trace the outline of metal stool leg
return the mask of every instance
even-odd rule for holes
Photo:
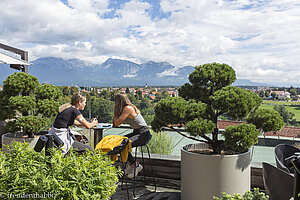
[[[124,173],[121,179],[122,179],[121,184],[121,189],[124,190],[123,186],[123,182],[125,175],[125,169],[127,165],[127,163],[126,161],[125,165],[124,167],[124,163],[122,159],[122,156],[120,156],[121,161],[122,165],[122,170],[123,168]],[[127,196],[128,200],[130,200],[128,188],[127,181],[126,182],[126,186]]]
[[[143,149],[142,149],[143,147],[144,146],[146,147],[148,155],[149,162],[150,168],[151,166],[151,171],[154,185],[155,189],[154,193],[155,192],[156,192],[157,187],[156,185],[155,176],[153,172],[153,167],[151,161],[150,151],[148,145],[144,145],[143,146],[141,146],[140,145],[142,159],[142,163],[144,168],[143,169],[144,174],[143,172],[144,181],[143,185],[137,186],[135,186],[135,170],[134,173],[133,192],[133,196],[135,197],[135,192],[134,188],[139,187],[145,186],[146,184],[146,174],[145,163],[143,153]],[[135,159],[136,161],[137,153],[137,148],[136,146]]]
[[[155,192],[156,192],[157,187],[156,185],[155,176],[153,172],[153,168],[151,160],[150,151],[148,146],[147,145],[143,145],[143,146],[140,146],[141,150],[142,162],[143,168],[143,172],[144,180],[142,185],[136,185],[136,177],[135,175],[136,169],[134,166],[134,174],[132,186],[130,186],[128,187],[125,175],[125,173],[122,178],[122,182],[121,186],[123,190],[126,189],[127,189],[127,193],[128,191],[128,189],[133,189],[133,197],[136,197],[135,190],[135,188],[139,187],[143,187],[145,186],[147,181],[146,180],[146,174],[145,163],[143,154],[143,150],[142,147],[145,146],[146,147],[149,161],[149,164],[151,168],[152,177],[155,189],[154,193]],[[136,147],[135,154],[135,161],[137,157],[137,155],[138,147]],[[126,188],[123,188],[123,183],[125,179],[126,184]],[[125,169],[127,164],[126,162],[124,170]],[[128,193],[128,198],[129,198],[129,194]],[[150,193],[152,193],[151,191]],[[145,195],[144,193],[143,195]]]
[[[155,178],[155,176],[153,172],[153,168],[151,160],[150,153],[148,145],[145,145],[147,149],[148,156],[149,160],[149,164],[151,168],[151,170],[153,181],[155,187],[155,191],[153,192],[156,192],[156,187],[157,189]]]
[[[135,198],[135,187],[136,189],[135,182],[135,176],[136,168],[134,165],[134,171],[133,184],[133,188],[132,186],[133,190],[133,195]],[[136,147],[135,154],[135,162],[136,160],[138,147]],[[133,164],[136,165],[136,163]]]
[[[143,153],[143,146],[140,147],[142,155],[142,161],[144,167],[145,165]],[[146,184],[146,179],[145,172],[146,172],[145,168],[143,168],[144,174],[143,172],[144,182],[144,187]]]

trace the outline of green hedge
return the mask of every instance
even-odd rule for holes
[[[9,197],[8,195],[28,195],[37,194],[35,195],[49,194],[48,198],[63,199],[109,199],[110,196],[115,193],[118,180],[118,173],[120,176],[121,170],[114,167],[112,162],[106,157],[100,154],[93,154],[89,152],[80,156],[71,151],[66,157],[59,150],[54,149],[52,153],[52,157],[49,161],[52,167],[47,166],[44,150],[40,153],[36,152],[26,143],[13,143],[12,148],[8,154],[0,150],[0,189],[1,197]]]

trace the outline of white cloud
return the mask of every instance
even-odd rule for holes
[[[164,71],[156,75],[159,77],[170,76],[178,76],[177,70],[179,69],[176,68],[172,68],[174,69]]]
[[[127,74],[122,77],[126,78],[133,78],[137,76],[137,74]]]
[[[166,61],[178,67],[186,65],[198,65],[210,62],[217,62],[226,63],[234,67],[238,77],[255,81],[266,82],[291,80],[296,81],[300,80],[300,75],[298,71],[300,46],[300,8],[298,0],[239,0],[235,1],[215,0],[160,0],[161,10],[156,12],[164,15],[155,17],[151,16],[148,11],[152,9],[151,3],[139,0],[133,0],[114,7],[117,1],[101,0],[68,0],[68,6],[57,0],[28,0],[24,1],[10,0],[1,0],[0,5],[1,9],[0,18],[0,42],[29,51],[30,59],[48,56],[62,57],[67,59],[78,58],[93,63],[100,63],[111,57],[129,60],[137,62],[156,61]],[[175,71],[166,73],[170,75],[176,75]]]

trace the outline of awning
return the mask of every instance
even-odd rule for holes
[[[5,54],[1,52],[0,53],[0,63],[9,64],[25,65],[32,65],[32,64],[24,60],[13,57]]]

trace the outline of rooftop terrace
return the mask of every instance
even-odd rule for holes
[[[184,137],[175,132],[170,131],[166,131],[161,134],[167,134],[172,140],[174,144],[174,148],[171,155],[155,154],[151,154],[151,158],[154,166],[154,173],[158,186],[156,193],[152,193],[145,195],[142,194],[154,191],[153,182],[149,182],[150,186],[143,187],[136,190],[136,197],[134,198],[131,191],[130,194],[130,199],[144,199],[146,200],[155,199],[159,200],[161,199],[165,200],[170,199],[181,199],[180,194],[180,164],[181,160],[180,153],[182,147],[187,144],[198,143],[193,140]],[[251,189],[257,187],[264,191],[262,172],[262,162],[266,162],[275,165],[274,147],[280,143],[294,144],[300,142],[300,138],[294,138],[278,136],[260,136],[258,144],[252,148],[251,175]],[[119,128],[104,129],[103,136],[110,135],[125,135],[133,131],[127,126],[123,126]],[[113,198],[114,199],[126,199],[127,195],[126,191],[119,188]],[[93,131],[83,129],[80,132],[89,138],[89,141],[93,141]],[[93,147],[93,142],[90,143]]]

